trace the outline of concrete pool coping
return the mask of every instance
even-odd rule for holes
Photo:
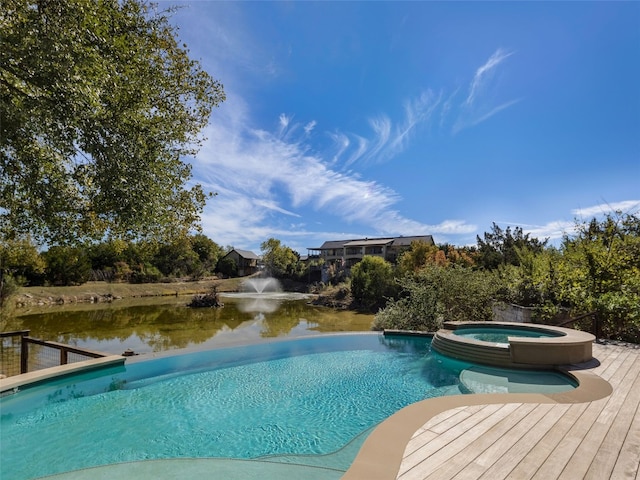
[[[121,355],[111,355],[107,356],[48,368],[0,379],[0,395],[14,391],[24,386],[36,384],[51,379],[82,372],[90,371],[96,369],[106,368],[124,364],[126,358]]]

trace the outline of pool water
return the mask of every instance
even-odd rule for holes
[[[454,331],[455,335],[482,341],[496,343],[508,343],[508,337],[546,338],[562,336],[562,334],[556,332],[524,328],[521,329],[517,328],[473,327],[468,328],[464,327]]]
[[[144,460],[192,458],[254,459],[326,468],[329,478],[339,478],[350,465],[366,436],[376,424],[405,406],[426,398],[470,392],[469,383],[461,385],[461,374],[469,365],[430,352],[430,337],[386,337],[380,334],[351,334],[310,338],[215,350],[130,363],[126,365],[58,379],[1,398],[2,458],[0,476],[3,480],[25,479],[99,466]],[[544,390],[546,384],[554,384],[554,392],[576,387],[569,378],[553,372],[537,372],[530,383],[535,391]],[[512,391],[507,376],[497,372],[496,392]],[[493,369],[492,374],[482,378],[481,392],[491,391],[497,369]],[[520,376],[513,386],[520,389],[524,379]],[[541,380],[540,375],[550,375],[554,381]]]

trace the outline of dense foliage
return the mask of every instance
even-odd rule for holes
[[[200,185],[185,187],[191,178],[190,166],[182,161],[182,157],[195,155],[201,141],[200,132],[207,123],[212,109],[225,99],[222,85],[203,71],[199,63],[190,59],[186,47],[178,43],[175,28],[170,24],[167,11],[161,11],[142,0],[113,0],[95,1],[73,0],[3,0],[0,12],[0,172],[0,237],[9,240],[29,235],[38,242],[50,245],[75,243],[106,238],[150,239],[182,234],[197,225],[206,197]]]
[[[575,235],[566,235],[559,248],[545,246],[547,242],[526,236],[520,228],[503,230],[494,224],[491,231],[478,238],[478,249],[452,252],[450,246],[432,247],[415,244],[400,260],[396,270],[402,290],[400,296],[391,300],[376,316],[375,328],[405,328],[431,331],[437,329],[443,320],[491,320],[491,305],[497,301],[532,308],[534,321],[557,324],[565,322],[578,328],[593,331],[600,337],[640,343],[640,219],[637,215],[617,213],[603,219],[576,223]],[[449,257],[465,260],[450,262]]]
[[[425,263],[415,274],[402,277],[399,282],[402,288],[402,293],[400,297],[391,301],[375,316],[374,329],[401,329],[435,331],[441,327],[443,321],[489,321],[492,317],[492,307],[499,285],[495,276],[490,272],[472,269],[457,265],[445,266],[434,263]]]
[[[393,296],[396,290],[392,265],[380,257],[374,256],[365,256],[363,259],[351,268],[351,291],[353,298],[357,305],[364,309],[375,311],[386,304],[388,298]]]
[[[271,238],[261,244],[262,259],[266,272],[270,275],[277,278],[299,278],[302,274],[300,267],[300,255],[289,247],[281,244],[281,241],[274,238]]]
[[[5,302],[3,301],[18,290],[20,284],[25,282],[27,278],[37,278],[43,276],[46,266],[45,261],[39,253],[37,249],[28,238],[0,242],[0,307]]]
[[[219,260],[227,251],[201,233],[165,243],[153,242],[127,242],[120,240],[113,240],[86,246],[54,246],[41,253],[29,239],[23,239],[19,241],[0,242],[0,299],[4,299],[20,285],[76,285],[91,280],[137,283],[151,283],[176,278],[193,280],[214,274]]]
[[[557,299],[563,304],[571,307],[574,314],[593,312],[593,316],[598,323],[599,334],[603,337],[634,341],[640,343],[640,217],[629,215],[607,217],[603,222],[592,221],[578,226],[578,235],[574,238],[565,237],[562,247],[562,260],[556,269]]]
[[[493,223],[491,232],[485,232],[482,239],[477,235],[477,249],[476,262],[479,267],[491,270],[497,268],[501,265],[512,265],[516,266],[520,265],[520,260],[519,251],[525,249],[534,253],[541,253],[546,245],[548,240],[542,241],[535,238],[531,238],[529,234],[524,234],[522,227],[517,227],[512,231],[509,226],[503,231],[497,224]]]

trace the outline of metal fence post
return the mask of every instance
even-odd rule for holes
[[[23,374],[28,372],[28,360],[29,352],[28,341],[27,336],[23,335],[21,338],[20,364],[20,373]]]
[[[67,350],[63,348],[61,348],[60,351],[60,365],[66,365],[68,360]]]

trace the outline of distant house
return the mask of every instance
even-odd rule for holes
[[[237,266],[237,272],[238,276],[247,276],[256,273],[258,270],[259,257],[253,252],[239,249],[233,249],[222,258],[228,257],[234,260]]]
[[[390,262],[395,263],[401,253],[409,249],[412,242],[417,241],[425,242],[431,245],[435,244],[432,235],[426,235],[422,236],[394,237],[325,241],[321,247],[310,247],[307,249],[309,253],[309,257],[316,257],[324,260],[324,266],[337,265],[349,268],[361,260],[366,255],[379,256]]]

